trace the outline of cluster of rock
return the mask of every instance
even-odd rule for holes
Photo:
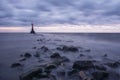
[[[112,61],[105,63],[101,63],[100,61],[94,60],[83,60],[71,61],[67,56],[63,56],[58,52],[54,52],[52,53],[51,53],[49,57],[48,57],[50,61],[45,61],[44,64],[40,63],[38,63],[40,64],[33,67],[33,68],[26,72],[25,72],[19,76],[20,80],[113,80],[120,79],[120,74],[119,74],[115,72],[111,72],[108,68],[116,68],[120,67],[120,62],[118,61]],[[23,58],[19,62],[24,61],[33,56],[37,58],[41,58],[41,56],[39,55],[43,55],[48,52],[52,52],[48,47],[42,46],[38,52],[37,50],[35,54],[26,53],[22,55],[19,55]],[[71,53],[77,52],[81,52],[78,47],[72,46],[68,46],[64,45],[64,46],[57,47],[56,50],[64,52],[73,52]],[[24,65],[20,63],[14,63],[10,66],[13,68],[19,67],[23,67]],[[81,50],[83,51],[90,52],[91,50],[89,49],[85,49],[87,50]],[[80,56],[84,56],[84,54],[80,54]],[[115,75],[113,76],[111,75],[115,73]],[[40,53],[40,51],[43,53],[43,54]],[[41,41],[43,40],[38,40]],[[67,55],[69,55],[68,53]],[[36,50],[36,47],[35,48]]]

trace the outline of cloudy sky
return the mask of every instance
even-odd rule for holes
[[[119,24],[120,22],[120,9],[119,11],[120,5],[120,0],[0,0],[0,27],[11,27],[15,26],[17,27],[22,26],[26,26],[31,25],[29,24],[33,22],[36,26],[45,26],[57,24],[64,25],[62,24],[73,25],[80,25],[84,24],[89,25],[108,25]]]

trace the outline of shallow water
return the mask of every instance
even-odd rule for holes
[[[89,55],[94,57],[94,58],[99,60],[104,54],[108,54],[108,57],[114,60],[119,60],[120,58],[120,34],[114,33],[83,33],[67,34],[63,33],[47,34],[44,33],[40,34],[40,33],[35,35],[24,33],[1,33],[0,36],[0,80],[16,80],[20,79],[18,77],[22,72],[22,71],[14,69],[11,69],[10,66],[12,63],[17,62],[18,59],[20,54],[22,54],[28,51],[32,53],[36,52],[32,49],[35,46],[39,47],[44,45],[51,49],[53,49],[57,47],[57,46],[64,45],[72,45],[85,48],[87,49],[91,49],[93,51],[90,53],[85,53],[85,55],[89,56]],[[32,63],[36,64],[34,58],[31,59],[24,63],[25,65],[29,65],[24,68],[24,70],[29,68],[31,66],[31,62]],[[68,55],[68,58],[72,59],[70,60],[75,60],[77,55],[76,53],[75,55],[71,54],[72,55]],[[39,43],[38,44],[37,39],[39,39],[41,38],[45,39],[45,41],[41,43]],[[60,54],[63,55],[65,54]],[[116,69],[119,70],[120,70],[120,69]],[[11,73],[13,74],[10,74]]]

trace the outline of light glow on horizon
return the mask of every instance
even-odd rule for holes
[[[102,26],[96,25],[51,25],[49,26],[45,26],[37,27],[35,26],[34,28],[36,32],[67,32],[65,33],[70,32],[74,33],[85,32],[108,32],[115,33],[113,32],[117,33],[120,33],[120,26],[119,28],[120,25],[115,25],[109,26],[111,25],[100,25]],[[0,27],[0,32],[4,32],[2,33],[7,32],[30,32],[31,28],[32,27]],[[113,26],[114,26],[115,27],[111,27]]]

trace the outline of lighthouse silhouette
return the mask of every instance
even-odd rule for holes
[[[34,34],[35,34],[34,28],[34,24],[32,22],[31,27],[32,25],[31,32],[29,33]]]

